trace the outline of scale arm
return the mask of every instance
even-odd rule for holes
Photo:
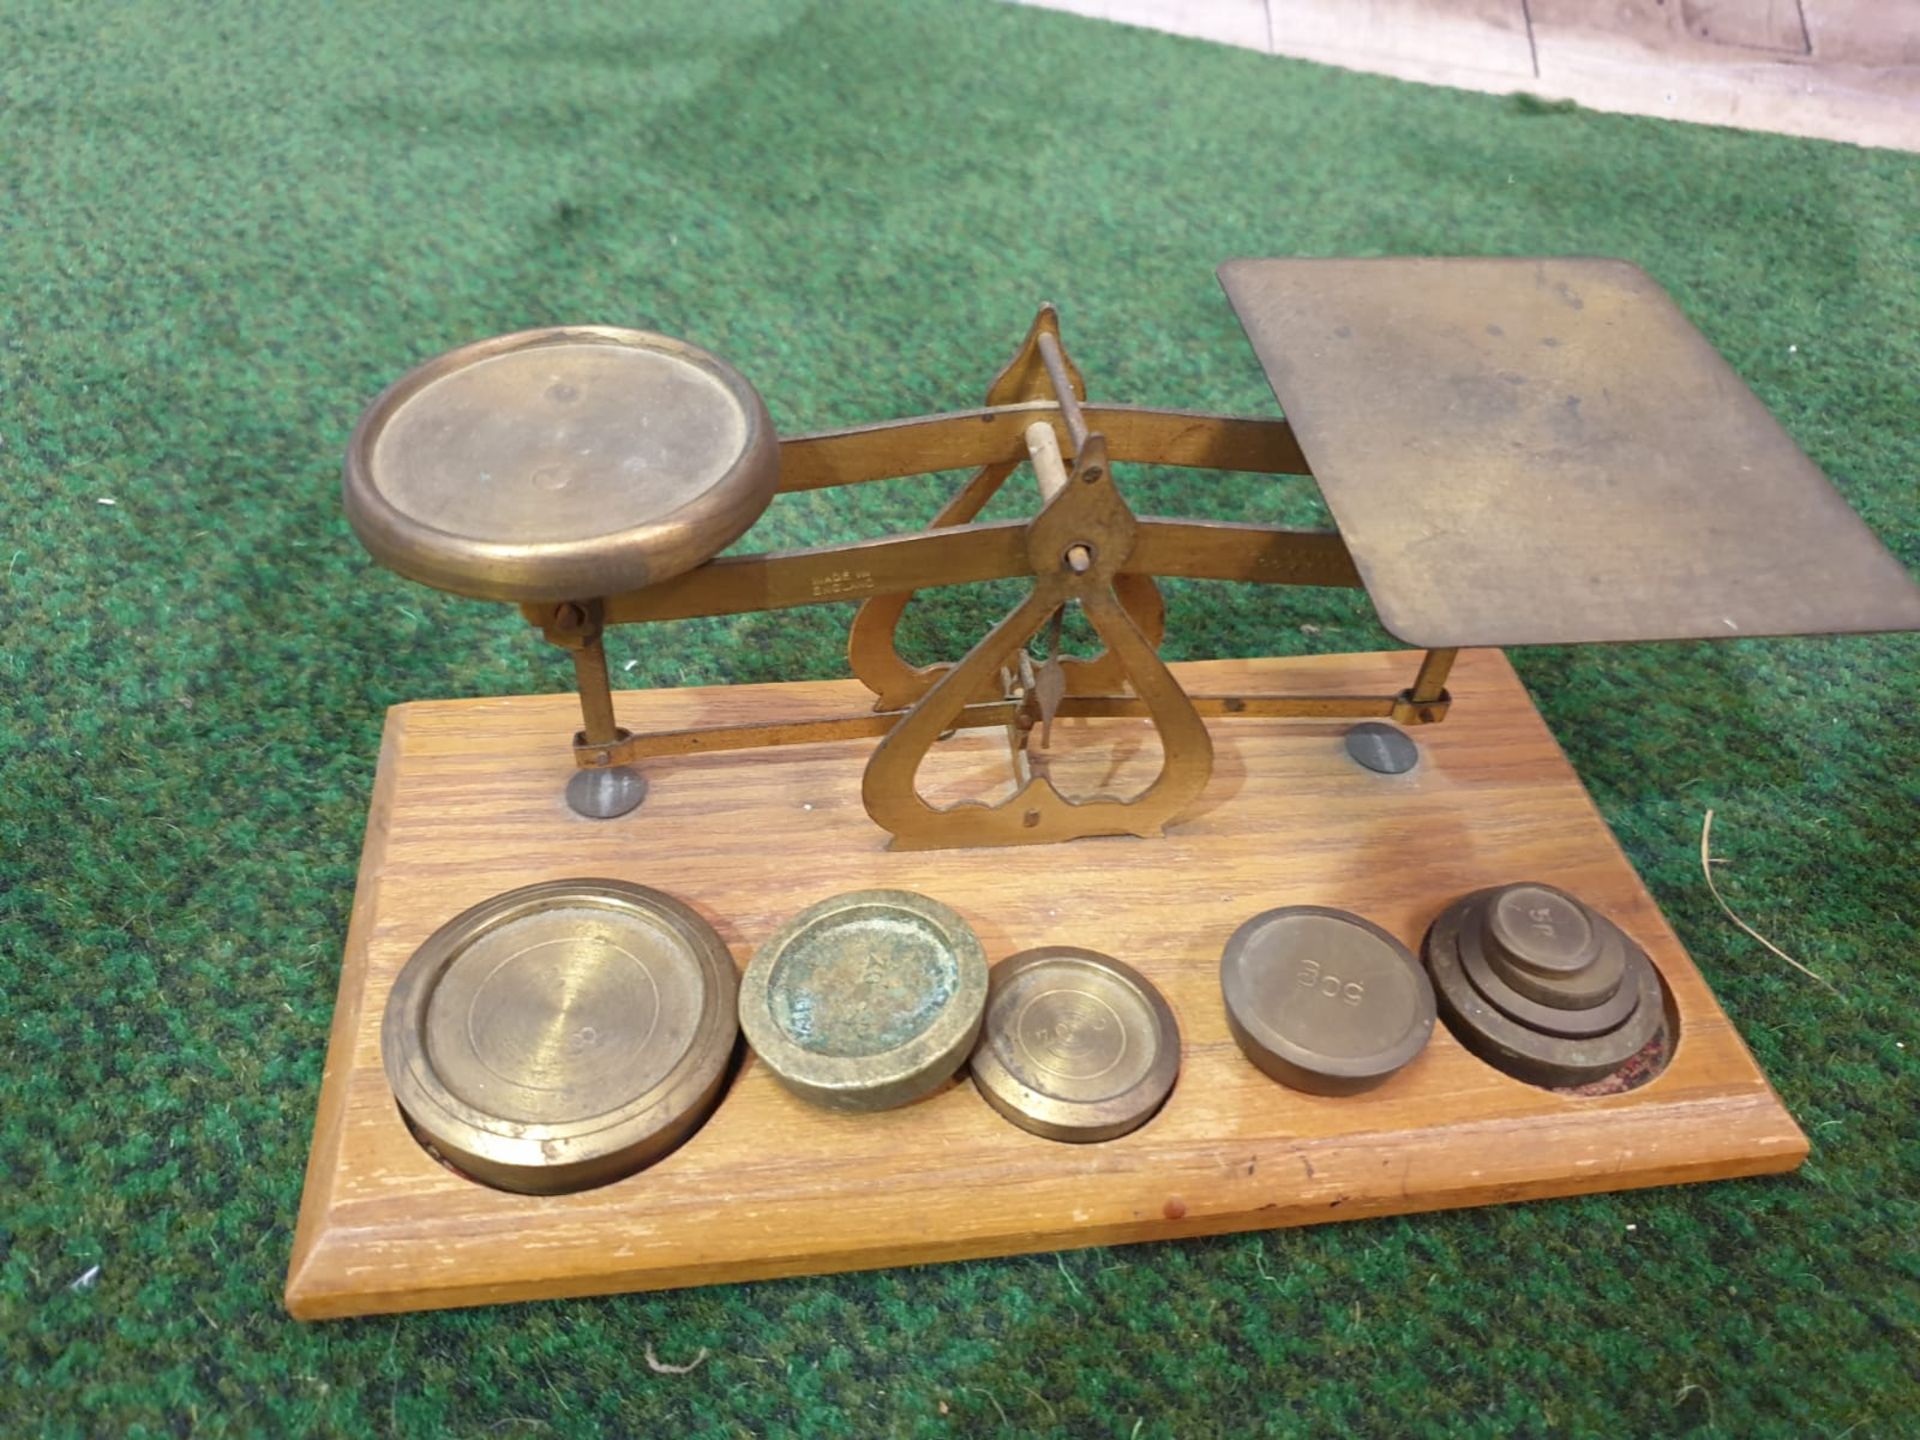
[[[1036,401],[883,422],[785,438],[779,443],[780,493],[799,492],[956,469],[1026,461],[1025,428],[1037,418],[1053,422],[1064,452],[1073,453],[1072,439],[1060,407],[1052,401]],[[1090,431],[1104,435],[1111,461],[1263,474],[1310,475],[1290,424],[1284,419],[1230,416],[1162,408],[1084,404],[1079,409]]]
[[[606,598],[602,623],[610,625],[784,609],[990,580],[1029,577],[1033,570],[1027,547],[1027,520],[1012,520],[933,529],[913,534],[823,547],[719,558],[664,583]],[[1146,518],[1140,519],[1135,544],[1120,573],[1292,585],[1355,587],[1361,582],[1337,532],[1218,522]],[[530,603],[521,609],[531,623],[549,627],[556,606]]]
[[[1123,573],[1142,573],[1156,576],[1289,585],[1359,588],[1362,580],[1338,531],[1222,522],[1140,517],[1134,550],[1123,567]]]
[[[785,609],[939,586],[1032,575],[1024,519],[931,529],[916,533],[821,547],[717,558],[664,583],[606,598],[604,614],[607,625]],[[533,623],[542,625],[552,606],[528,605],[522,611]]]

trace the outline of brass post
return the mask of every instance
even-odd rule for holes
[[[615,743],[621,737],[614,714],[609,673],[602,643],[604,604],[598,599],[586,602],[565,602],[551,608],[526,606],[528,617],[541,626],[547,639],[571,652],[582,710],[584,742],[601,747]]]
[[[1445,683],[1458,652],[1457,648],[1429,649],[1423,659],[1408,698],[1413,704],[1427,704],[1439,701],[1445,695]]]
[[[1036,421],[1027,427],[1026,436],[1031,464],[1044,504],[1052,501],[1068,484],[1068,477],[1053,428],[1044,421]],[[1084,574],[1092,567],[1093,553],[1083,542],[1070,546],[1063,558],[1068,568],[1077,574]]]
[[[596,633],[572,651],[584,723],[584,735],[587,743],[597,745],[611,744],[618,738],[607,662],[600,636]]]
[[[1042,331],[1037,337],[1040,356],[1058,401],[1076,456],[1085,444],[1089,431],[1082,409],[1067,372],[1064,355],[1057,340],[1052,334]]]

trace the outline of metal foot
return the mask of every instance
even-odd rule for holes
[[[1384,722],[1365,722],[1352,727],[1345,735],[1345,746],[1348,753],[1357,763],[1374,772],[1384,774],[1400,774],[1408,772],[1418,764],[1419,752],[1414,742],[1399,728]]]
[[[643,775],[632,767],[619,766],[603,769],[579,769],[569,780],[566,789],[567,803],[577,814],[590,819],[611,819],[628,813],[641,804],[647,792],[647,784]]]

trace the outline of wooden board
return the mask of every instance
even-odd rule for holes
[[[1346,759],[1339,725],[1293,721],[1216,721],[1216,776],[1193,815],[1164,838],[1091,840],[1034,849],[891,853],[857,798],[868,741],[681,758],[654,764],[647,803],[620,821],[580,820],[562,802],[578,711],[571,695],[422,703],[389,712],[286,1293],[293,1315],[314,1318],[689,1285],[1233,1231],[1790,1170],[1808,1148],[1603,823],[1501,653],[1467,652],[1455,667],[1449,720],[1417,732],[1424,760],[1409,776],[1378,777]],[[1163,988],[1183,1030],[1184,1068],[1169,1105],[1142,1131],[1085,1148],[1028,1136],[992,1111],[964,1077],[918,1105],[878,1116],[833,1116],[792,1098],[749,1055],[714,1117],[681,1149],[648,1171],[594,1191],[548,1199],[496,1192],[442,1169],[414,1142],[397,1112],[379,1063],[379,1021],[394,974],[434,928],[470,904],[512,886],[569,875],[626,878],[675,892],[711,919],[742,964],[786,916],[834,891],[878,885],[924,890],[968,916],[994,960],[1035,944],[1088,943],[1127,959]],[[1410,1068],[1367,1095],[1329,1100],[1280,1088],[1245,1061],[1228,1033],[1217,987],[1220,950],[1241,919],[1275,904],[1320,903],[1358,911],[1416,946],[1434,915],[1465,891],[1528,877],[1563,885],[1598,905],[1646,947],[1668,984],[1680,1034],[1670,1068],[1641,1090],[1578,1100],[1512,1081],[1471,1056],[1442,1029]],[[849,681],[621,694],[620,720],[634,729],[859,712],[867,692]],[[1186,664],[1174,669],[1194,693],[1260,689],[1384,693],[1409,682],[1412,654]],[[1063,774],[1123,774],[1155,762],[1144,721],[1065,726]],[[981,732],[946,742],[934,782],[944,791],[1005,771],[1004,739]]]

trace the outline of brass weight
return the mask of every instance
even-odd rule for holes
[[[1620,1069],[1660,1036],[1665,1024],[1664,991],[1650,959],[1618,927],[1567,892],[1539,883],[1525,882],[1474,893],[1453,904],[1435,921],[1426,939],[1425,955],[1443,1017],[1456,1038],[1484,1060],[1516,1078],[1547,1087],[1566,1088],[1597,1081]]]
[[[787,1088],[812,1103],[840,1111],[871,1112],[912,1103],[943,1085],[963,1065],[979,1033],[988,987],[985,951],[970,925],[952,909],[921,894],[885,889],[850,892],[821,901],[790,919],[756,951],[741,980],[740,1023],[756,1055]]]
[[[458,1170],[504,1189],[543,1194],[576,1190],[618,1179],[664,1155],[691,1134],[718,1101],[737,1036],[737,971],[723,940],[696,912],[667,894],[623,881],[590,879],[543,882],[497,895],[455,916],[423,943],[402,969],[387,1004],[381,1034],[383,1064],[400,1109],[422,1141]]]
[[[1356,915],[1320,906],[1292,906],[1266,911],[1245,922],[1229,940],[1221,961],[1221,982],[1229,1027],[1245,1055],[1266,1074],[1294,1088],[1325,1095],[1351,1094],[1380,1084],[1415,1058],[1428,1042],[1436,1016],[1433,989],[1413,954],[1386,930]]]
[[[970,1068],[982,1097],[1014,1125],[1047,1138],[1073,1142],[1107,1141],[1137,1129],[1158,1111],[1171,1092],[1180,1068],[1180,1032],[1171,1008],[1150,981],[1125,963],[1092,950],[1050,945],[1011,956],[992,967],[985,1023]]]

